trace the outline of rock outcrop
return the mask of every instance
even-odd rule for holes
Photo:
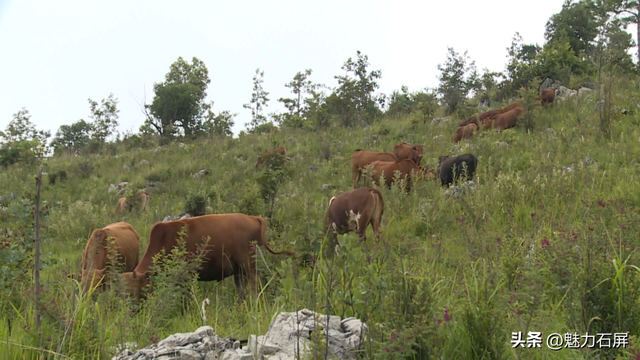
[[[278,314],[265,335],[251,335],[244,346],[241,341],[234,339],[225,339],[218,337],[210,326],[204,326],[191,333],[180,333],[174,334],[154,344],[134,352],[126,348],[111,360],[137,360],[150,359],[167,360],[171,359],[188,360],[247,360],[267,358],[276,360],[296,360],[300,354],[303,358],[315,346],[327,347],[329,359],[357,359],[356,351],[360,349],[365,339],[367,326],[354,317],[341,320],[339,316],[327,316],[304,309],[296,312]],[[321,339],[322,345],[314,344],[312,338]]]

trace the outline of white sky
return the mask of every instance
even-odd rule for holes
[[[88,97],[98,101],[112,92],[119,100],[121,131],[130,130],[137,132],[144,119],[138,103],[146,93],[147,103],[153,99],[152,83],[163,81],[171,63],[181,56],[190,62],[194,55],[205,62],[211,79],[207,100],[214,100],[214,111],[228,110],[238,113],[234,133],[238,133],[250,119],[250,111],[241,106],[250,100],[254,71],[259,66],[265,73],[264,87],[271,100],[266,112],[285,110],[276,98],[290,96],[284,85],[299,71],[309,68],[313,69],[312,80],[334,87],[337,83],[333,76],[342,74],[341,65],[358,50],[369,56],[370,70],[381,69],[380,91],[388,95],[405,84],[412,91],[437,85],[437,64],[445,62],[447,45],[462,53],[467,50],[479,69],[486,67],[493,71],[503,71],[512,36],[518,30],[525,42],[543,44],[545,24],[551,15],[561,10],[563,0],[540,0],[532,2],[459,0],[455,1],[346,1],[324,0],[312,2],[303,0],[235,1],[142,1],[66,1],[0,0],[0,129],[4,129],[16,112],[23,107],[27,108],[39,129],[50,129],[53,136],[60,125],[72,123],[89,115]]]

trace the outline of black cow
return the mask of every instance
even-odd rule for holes
[[[472,180],[477,167],[478,159],[473,154],[467,153],[455,157],[441,156],[439,158],[439,164],[438,171],[441,180],[442,186],[447,185],[448,187],[466,174],[467,180]],[[466,163],[466,173],[463,175],[463,169]]]

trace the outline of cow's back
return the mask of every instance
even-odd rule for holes
[[[351,157],[351,161],[352,165],[356,165],[359,167],[363,167],[375,161],[390,161],[392,162],[397,160],[397,156],[391,153],[381,152],[373,152],[361,150],[357,150]]]
[[[115,237],[115,244],[117,248],[117,252],[124,258],[126,266],[126,271],[132,271],[137,265],[139,261],[139,253],[140,249],[139,244],[139,235],[135,229],[129,224],[125,222],[119,222],[113,224],[107,225],[104,229],[109,235]]]

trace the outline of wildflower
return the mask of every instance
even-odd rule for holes
[[[501,238],[499,236],[496,240],[498,244],[501,244],[502,242]]]
[[[390,337],[390,340],[395,340],[397,337],[396,333],[394,332],[393,331]]]
[[[548,239],[546,238],[544,238],[541,242],[541,244],[543,248],[550,245],[550,243]]]
[[[442,322],[442,320],[438,319],[436,321],[437,326],[438,324],[439,326]]]
[[[451,318],[448,312],[450,311],[446,308],[445,307],[443,319],[445,322],[449,322]]]
[[[531,212],[531,218],[534,218],[536,214],[534,211],[532,214]]]
[[[598,205],[604,208],[605,208],[606,205],[605,204],[603,200],[599,200],[601,201],[598,201]]]

